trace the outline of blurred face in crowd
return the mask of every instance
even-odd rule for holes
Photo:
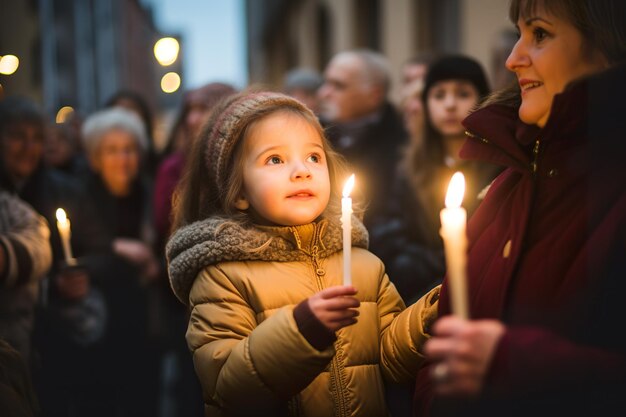
[[[427,96],[427,103],[428,113],[432,126],[444,137],[464,136],[464,128],[461,122],[469,113],[479,100],[479,93],[475,86],[470,82],[463,80],[445,80],[435,83],[429,90]]]
[[[342,123],[353,121],[368,115],[378,110],[383,101],[382,87],[372,85],[366,78],[363,69],[363,64],[358,57],[349,55],[339,55],[330,61],[324,75],[325,80],[318,92],[321,103],[320,115],[330,121]]]
[[[422,81],[427,73],[428,67],[426,64],[420,63],[407,63],[403,68],[402,72],[403,80],[403,84],[407,85],[415,81]]]
[[[416,134],[421,131],[423,120],[423,104],[421,99],[423,88],[423,80],[416,80],[405,86],[402,92],[403,95],[401,104],[405,126],[413,138]]]
[[[44,137],[43,126],[36,123],[26,122],[17,122],[8,124],[1,133],[1,140],[3,163],[8,174],[15,179],[22,180],[27,178],[32,175],[38,166],[42,158]]]
[[[575,79],[605,69],[608,61],[597,51],[591,51],[580,32],[569,22],[547,13],[542,7],[537,7],[532,16],[519,18],[516,25],[520,36],[506,62],[506,67],[515,73],[520,86],[522,103],[518,113],[522,121],[543,127],[548,119],[554,96],[563,91],[566,85]]]
[[[44,145],[44,160],[47,165],[51,167],[60,167],[67,163],[72,158],[74,151],[74,146],[67,130],[59,126],[52,126],[47,129]]]
[[[132,183],[137,177],[139,172],[140,156],[140,152],[137,143],[131,134],[123,130],[115,129],[106,133],[102,138],[94,159],[92,165],[95,171],[99,173],[108,189],[115,195],[124,195],[130,191]]]
[[[192,93],[189,94],[187,101],[187,112],[185,120],[185,128],[189,138],[194,138],[199,134],[204,123],[207,119],[210,113],[211,107],[200,95],[196,95]]]

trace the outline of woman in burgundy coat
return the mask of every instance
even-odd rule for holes
[[[520,36],[505,65],[518,76],[517,92],[497,95],[464,121],[469,137],[460,155],[499,164],[507,167],[492,184],[485,199],[468,224],[469,251],[467,269],[471,320],[450,315],[449,280],[444,280],[439,307],[440,318],[433,327],[433,337],[424,348],[431,362],[418,373],[414,403],[414,416],[439,415],[503,416],[520,415],[626,415],[626,268],[626,65],[626,3],[620,0],[512,0],[510,14]]]

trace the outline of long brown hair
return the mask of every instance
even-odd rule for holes
[[[173,202],[173,230],[206,218],[216,216],[227,218],[233,221],[244,223],[251,221],[247,212],[236,210],[235,203],[243,189],[243,142],[257,122],[273,114],[284,112],[298,116],[307,122],[319,133],[326,156],[331,184],[331,196],[327,212],[339,212],[341,187],[346,172],[344,159],[332,149],[316,116],[305,106],[293,98],[275,93],[279,100],[264,101],[254,105],[238,116],[237,121],[229,132],[219,132],[229,136],[229,141],[236,141],[226,165],[225,187],[216,187],[217,180],[213,169],[207,166],[207,152],[216,133],[221,126],[220,121],[224,115],[252,94],[260,92],[248,90],[246,91],[229,97],[220,102],[213,110],[201,133],[192,145],[183,177],[175,192]],[[217,188],[224,188],[221,192]]]

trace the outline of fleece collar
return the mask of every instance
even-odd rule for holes
[[[227,219],[214,217],[190,224],[177,230],[170,239],[166,248],[170,283],[175,295],[186,305],[193,282],[200,271],[207,267],[221,262],[240,261],[253,261],[257,260],[282,262],[297,261],[306,261],[310,259],[312,246],[318,246],[318,256],[324,258],[342,250],[342,230],[338,219],[324,219],[317,223],[290,227],[271,227],[252,225],[244,225]],[[352,246],[368,248],[368,233],[360,220],[355,216],[352,216]]]

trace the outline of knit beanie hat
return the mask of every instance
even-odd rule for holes
[[[488,83],[482,66],[475,60],[466,56],[460,55],[451,55],[440,58],[431,64],[426,75],[422,98],[424,102],[426,101],[429,91],[437,82],[451,80],[463,80],[468,81],[474,85],[478,92],[481,98],[486,96],[489,92]]]
[[[263,92],[242,93],[228,98],[215,111],[208,123],[208,133],[205,157],[206,166],[209,171],[214,182],[213,186],[219,196],[225,196],[227,183],[229,177],[228,166],[236,146],[243,138],[246,128],[252,123],[281,109],[293,109],[301,113],[309,114],[312,120],[317,120],[315,115],[305,106],[295,99],[281,93]]]

